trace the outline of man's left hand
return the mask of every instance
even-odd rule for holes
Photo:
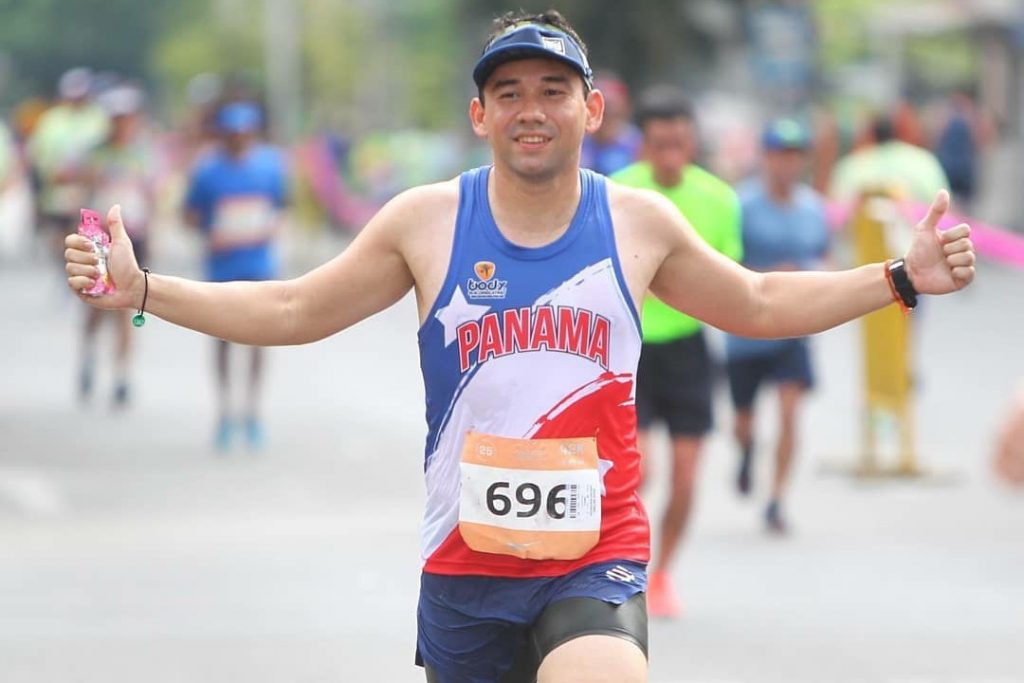
[[[949,208],[950,201],[948,192],[943,190],[938,193],[927,214],[915,227],[912,244],[905,257],[907,272],[915,290],[922,294],[943,294],[960,290],[974,280],[976,259],[974,246],[970,238],[970,227],[966,224],[960,224],[946,231],[938,231],[939,221]]]

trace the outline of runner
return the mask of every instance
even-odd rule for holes
[[[110,131],[107,140],[91,153],[87,162],[85,175],[91,194],[90,206],[108,207],[115,201],[120,203],[137,262],[143,266],[148,265],[148,233],[152,215],[156,167],[155,150],[146,138],[142,119],[143,93],[134,86],[118,86],[102,94],[97,101],[110,118]],[[113,402],[115,408],[127,407],[130,396],[130,370],[132,350],[131,315],[128,310],[112,311],[90,308],[86,317],[83,333],[81,363],[79,373],[79,399],[89,401],[94,390],[96,361],[95,349],[97,333],[103,321],[108,319],[116,323],[116,332]]]
[[[779,119],[766,127],[762,140],[763,154],[761,175],[746,182],[740,189],[742,211],[743,265],[757,271],[805,270],[818,268],[828,252],[829,240],[823,199],[811,188],[799,182],[811,138],[797,120]],[[807,338],[757,340],[729,335],[726,340],[727,364],[732,401],[736,412],[734,431],[741,450],[736,486],[742,495],[750,494],[752,487],[755,411],[755,401],[759,387],[766,381],[777,382],[779,411],[779,432],[775,452],[775,467],[770,501],[765,511],[765,522],[769,531],[784,533],[788,529],[781,506],[796,447],[798,410],[804,394],[814,383]]]
[[[258,141],[263,115],[254,103],[242,101],[228,104],[219,111],[216,120],[222,139],[220,145],[199,161],[191,177],[185,203],[187,221],[202,230],[207,240],[208,254],[206,265],[207,278],[213,282],[270,280],[277,277],[279,269],[275,243],[287,197],[287,172],[282,155],[277,149]],[[259,412],[265,361],[263,345],[252,345],[249,351],[248,378],[244,416],[240,421],[231,403],[230,343],[225,337],[216,339],[216,375],[219,411],[213,445],[222,452],[228,451],[238,428],[243,427],[250,450],[263,448],[265,436]]]
[[[613,72],[596,73],[594,80],[594,87],[603,93],[605,101],[605,109],[601,127],[595,133],[584,136],[581,157],[581,167],[609,176],[631,164],[637,159],[642,142],[642,136],[636,126],[631,122],[632,112],[629,90],[624,82]]]
[[[108,131],[108,116],[92,100],[93,78],[91,70],[83,67],[77,67],[64,72],[58,83],[59,103],[42,114],[26,144],[26,154],[38,185],[36,197],[37,231],[50,258],[60,260],[61,237],[78,224],[79,209],[85,205],[89,192],[85,172],[86,160],[93,149],[105,139]]]
[[[659,421],[667,426],[671,440],[670,492],[657,534],[648,597],[650,616],[675,618],[683,611],[671,577],[671,566],[689,522],[702,444],[713,423],[712,403],[713,365],[700,321],[679,311],[650,294],[643,301],[643,347],[637,374],[636,410],[640,429],[638,439],[646,470],[652,453],[651,427]],[[717,251],[736,261],[742,256],[739,197],[728,184],[692,162],[697,154],[696,127],[691,105],[682,92],[672,86],[655,86],[642,94],[637,117],[643,135],[642,160],[613,175],[613,179],[628,186],[656,191],[673,203],[701,238]]]
[[[729,331],[755,337],[799,336],[823,330],[894,302],[893,277],[908,300],[915,292],[942,293],[958,290],[973,279],[974,252],[965,225],[939,236],[934,227],[949,201],[940,193],[905,260],[834,273],[759,274],[744,269],[703,244],[673,205],[656,194],[617,186],[578,168],[582,136],[600,125],[604,99],[591,85],[584,46],[560,14],[503,16],[473,72],[480,93],[468,107],[473,131],[491,145],[494,165],[465,173],[451,181],[410,189],[388,203],[340,256],[301,277],[287,281],[210,283],[141,272],[136,263],[117,207],[107,216],[113,239],[110,267],[118,292],[87,302],[103,308],[141,308],[166,320],[225,340],[261,346],[309,343],[344,330],[415,291],[420,321],[419,342],[427,400],[426,479],[427,491],[417,652],[430,680],[443,683],[533,681],[637,682],[646,680],[645,564],[649,556],[648,526],[640,500],[632,386],[641,343],[637,308],[649,288],[665,302]],[[73,234],[66,239],[69,286],[80,293],[97,276],[93,255],[85,241]]]

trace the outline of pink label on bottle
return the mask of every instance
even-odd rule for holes
[[[110,277],[107,265],[107,258],[109,254],[110,236],[103,230],[99,213],[89,209],[80,209],[80,221],[77,232],[86,237],[92,242],[94,251],[98,257],[97,265],[100,275],[93,287],[83,293],[92,296],[100,296],[115,291],[114,284]]]

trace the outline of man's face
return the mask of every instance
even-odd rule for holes
[[[533,180],[547,180],[578,166],[583,135],[600,127],[604,98],[594,91],[584,97],[584,85],[578,73],[571,67],[558,61],[538,58],[510,61],[497,67],[483,86],[483,101],[475,97],[470,108],[470,117],[476,134],[490,143],[496,163],[521,177]]]
[[[256,133],[253,131],[238,131],[236,132],[228,132],[223,135],[224,144],[230,154],[237,156],[242,154],[247,151],[256,138]]]
[[[692,123],[683,116],[669,119],[651,119],[644,124],[643,133],[643,156],[651,165],[656,181],[665,186],[673,186],[680,182],[683,169],[692,161],[695,151],[694,133]]]
[[[765,150],[763,158],[763,167],[764,173],[769,182],[775,185],[788,188],[799,182],[805,166],[805,151],[796,148],[789,149]]]
[[[118,140],[129,140],[133,138],[139,126],[139,118],[137,114],[121,114],[111,118],[111,122],[112,136]]]

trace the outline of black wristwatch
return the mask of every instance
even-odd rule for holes
[[[912,309],[916,307],[918,293],[915,289],[909,277],[904,258],[900,258],[891,261],[887,266],[888,274],[895,290],[902,302],[908,309]]]

